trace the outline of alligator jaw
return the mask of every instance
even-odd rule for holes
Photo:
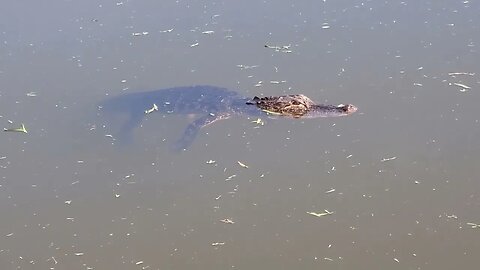
[[[347,104],[345,105],[337,105],[339,106],[331,105],[313,105],[311,106],[306,114],[301,117],[303,118],[308,118],[329,117],[333,117],[346,116],[355,113],[358,109],[357,107],[351,104]]]

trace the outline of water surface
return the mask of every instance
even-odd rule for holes
[[[228,2],[180,1],[15,1],[4,4],[0,13],[0,122],[3,128],[15,128],[24,123],[29,133],[0,133],[0,269],[432,269],[474,268],[478,266],[480,186],[478,176],[480,124],[478,110],[479,91],[479,3],[475,1],[247,1]],[[343,118],[300,120],[263,118],[264,126],[251,122],[258,119],[235,117],[203,129],[190,148],[178,154],[168,150],[191,120],[186,116],[151,114],[135,131],[133,143],[120,148],[104,129],[95,104],[109,97],[127,93],[201,84],[225,87],[246,96],[302,93],[321,103],[352,103],[360,108],[356,114]],[[285,47],[279,51],[264,45]]]

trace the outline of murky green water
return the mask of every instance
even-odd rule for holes
[[[3,4],[0,15],[0,128],[18,128],[24,123],[28,133],[0,132],[0,269],[414,269],[474,269],[479,265],[480,231],[480,160],[479,71],[480,3],[476,1],[131,1],[16,1]],[[99,101],[120,94],[199,84],[227,87],[245,96],[302,93],[321,103],[352,103],[360,108],[356,114],[343,118],[296,120],[263,118],[264,126],[252,122],[255,118],[235,117],[202,129],[190,149],[173,154],[168,147],[179,138],[191,118],[175,115],[150,114],[135,131],[132,144],[119,147],[104,128],[95,108]],[[287,46],[279,52],[264,46]]]

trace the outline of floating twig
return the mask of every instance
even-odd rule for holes
[[[330,215],[331,215],[335,212],[330,211],[326,209],[325,209],[323,213],[310,212],[306,212],[306,213],[314,216],[319,217]]]
[[[249,168],[248,165],[245,164],[239,161],[236,162],[242,167],[248,169]]]
[[[145,114],[149,114],[155,111],[158,111],[158,106],[154,103],[152,108],[151,108],[147,110],[145,110]]]
[[[22,123],[20,128],[4,128],[4,131],[7,132],[17,132],[28,133],[26,129],[24,124]]]

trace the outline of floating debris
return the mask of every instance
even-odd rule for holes
[[[225,245],[225,242],[215,242],[210,244],[213,246],[221,246]]]
[[[154,103],[152,108],[151,108],[147,110],[145,110],[145,114],[149,114],[155,111],[158,111],[158,106]]]
[[[26,96],[31,97],[36,97],[37,95],[37,93],[32,91],[33,92],[28,92],[26,95]]]
[[[465,223],[470,226],[471,226],[472,229],[480,229],[480,224],[473,223],[471,222],[467,222],[469,223]]]
[[[278,52],[291,53],[292,51],[290,50],[291,46],[291,44],[287,45],[277,46],[267,45],[264,46],[265,48],[272,49]]]
[[[245,164],[239,161],[236,162],[242,167],[248,169],[249,168],[248,165]]]
[[[206,35],[211,34],[215,33],[214,32],[213,30],[209,30],[207,31],[203,31],[202,34],[208,34]]]
[[[276,49],[280,49],[282,48],[278,46],[266,45],[265,44],[265,48],[273,49],[278,50]]]
[[[328,211],[330,210],[325,209],[323,213],[310,212],[306,212],[306,213],[314,216],[319,217],[330,215],[331,215],[335,212]]]
[[[197,42],[195,43],[190,45],[190,47],[194,47],[199,46],[199,43]]]
[[[461,88],[462,88],[463,91],[471,89],[471,87],[464,84],[458,83],[453,83],[453,85],[457,86]],[[451,83],[450,85],[452,85]]]
[[[263,83],[263,81],[259,81],[253,86],[257,87],[261,87]]]
[[[229,181],[233,179],[235,177],[236,177],[235,173],[234,175],[232,175],[226,178],[225,181]]]
[[[206,164],[214,164],[217,162],[214,160],[210,160],[206,161]]]
[[[258,67],[258,65],[253,65],[251,66],[239,64],[240,65],[235,65],[238,67],[242,70],[247,69],[252,69]]]
[[[132,36],[138,37],[136,36],[144,36],[149,34],[149,32],[145,31],[143,32],[136,32],[132,33]]]
[[[28,133],[26,129],[24,124],[22,123],[20,128],[4,128],[4,131],[7,132],[17,132]]]
[[[449,76],[464,75],[474,76],[475,74],[476,73],[461,72],[452,72],[448,73]]]
[[[173,31],[174,29],[175,28],[171,28],[171,29],[158,31],[161,33],[169,33]]]
[[[329,190],[324,193],[327,194],[332,193],[336,191],[337,190],[333,188]]]
[[[331,26],[327,23],[323,23],[321,27],[323,29],[329,29]]]
[[[226,224],[232,224],[236,223],[232,220],[227,218],[228,219],[223,219],[219,221]]]
[[[384,158],[380,161],[382,162],[385,162],[393,160],[394,160],[398,157],[392,157],[388,158]]]
[[[58,261],[52,256],[51,258],[54,262],[54,264],[58,264]],[[47,261],[48,261],[48,260],[47,259]]]
[[[258,125],[262,125],[263,126],[265,124],[263,120],[261,118],[257,118],[256,120],[250,122],[253,123],[254,123]]]

